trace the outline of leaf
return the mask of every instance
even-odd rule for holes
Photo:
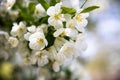
[[[51,6],[45,1],[47,0],[38,0],[38,1],[45,9],[46,10]]]
[[[48,48],[54,44],[55,38],[53,35],[53,34],[55,31],[53,26],[49,26],[51,27],[48,27],[48,32],[46,38],[48,42],[48,46],[45,48]]]
[[[90,6],[92,7],[85,8],[85,9],[81,11],[81,13],[85,13],[90,12],[100,7],[98,6]]]
[[[62,1],[60,0],[50,0],[50,5],[53,6],[58,3]]]
[[[50,5],[53,6],[57,3],[56,0],[50,0]]]
[[[63,15],[64,14],[75,14],[76,12],[77,11],[73,8],[63,7],[61,7]]]
[[[61,0],[56,0],[57,3],[61,2]]]
[[[28,21],[32,21],[33,23],[34,18],[29,14],[22,12],[20,14],[21,19],[22,18],[24,19],[22,20]]]
[[[35,9],[36,3],[32,2],[28,4],[30,5],[29,6],[28,9],[29,7],[29,11],[32,15],[33,14]]]

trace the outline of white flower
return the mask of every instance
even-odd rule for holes
[[[19,15],[19,11],[15,10],[11,10],[9,11],[8,11],[12,19],[15,20]]]
[[[61,35],[61,36],[65,36],[66,35],[65,30],[64,28],[59,28],[61,29],[58,29],[53,33],[54,37],[57,37]]]
[[[67,40],[61,37],[58,37],[55,39],[54,46],[57,51],[59,51],[63,45]]]
[[[28,32],[25,34],[24,35],[25,40],[29,41],[29,37],[33,34],[29,32]]]
[[[16,0],[7,0],[6,6],[9,11],[13,6],[15,4]]]
[[[8,41],[12,46],[13,47],[17,47],[18,43],[19,43],[18,39],[13,37],[9,37]]]
[[[37,4],[35,8],[34,14],[35,16],[40,18],[46,16],[46,14],[45,10],[41,4]]]
[[[64,20],[64,16],[65,15],[61,14],[61,7],[62,3],[58,3],[54,6],[50,6],[52,7],[48,8],[47,13],[50,17],[48,19],[48,23],[53,26],[56,28],[54,29],[57,29],[63,27],[63,23],[62,23],[65,19]]]
[[[77,31],[78,30],[81,32],[83,29],[88,23],[87,19],[86,18],[90,15],[87,13],[80,13],[80,11],[78,11],[73,19],[75,20],[76,24]]]
[[[33,26],[27,27],[28,32],[25,34],[24,35],[25,40],[29,41],[29,37],[34,33],[36,32],[36,26],[32,25]]]
[[[44,24],[41,24],[41,25],[37,27],[36,31],[43,31],[45,33],[43,34],[47,34],[48,30],[47,32],[48,29],[48,25]]]
[[[74,38],[78,35],[78,31],[74,29],[68,28],[61,28],[59,29],[53,33],[54,37],[63,36],[68,36],[72,38]]]
[[[43,66],[49,62],[48,59],[48,52],[45,50],[41,50],[43,51],[39,51],[35,53],[35,55],[32,60],[32,64],[35,64],[37,61],[38,66]]]
[[[32,34],[29,38],[30,44],[29,42],[29,47],[34,50],[41,50],[45,48],[45,46],[49,45],[48,44],[47,40],[45,38],[44,34],[41,32],[36,32]]]
[[[28,27],[27,30],[32,33],[34,33],[36,30],[36,26],[32,25],[33,26]]]
[[[71,19],[67,21],[66,24],[67,29],[68,28],[75,29],[76,28],[75,25],[76,27],[75,22],[73,19]]]
[[[65,29],[66,36],[68,36],[72,38],[76,38],[77,34],[78,36],[78,31],[74,29],[68,28]]]
[[[16,23],[14,23],[11,31],[11,35],[15,37],[21,37],[26,31],[26,27],[24,23],[22,22],[20,22],[19,25]]]
[[[54,71],[57,72],[60,70],[60,64],[58,62],[54,62],[52,66]]]
[[[82,51],[86,50],[87,46],[85,39],[85,36],[84,35],[86,34],[82,33],[78,35],[75,43],[75,48],[76,46],[77,51],[79,51],[79,53]]]
[[[49,56],[50,60],[53,61],[55,60],[57,53],[57,51],[55,47],[54,46],[50,46],[52,47],[48,48]]]
[[[73,58],[76,53],[74,46],[75,45],[71,42],[66,42],[61,48],[59,52],[57,53],[59,54],[63,54],[66,58],[71,59],[69,58]]]

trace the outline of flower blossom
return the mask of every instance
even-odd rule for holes
[[[13,6],[15,4],[16,0],[7,0],[6,5],[7,9],[10,10]]]
[[[76,27],[78,31],[83,32],[84,30],[84,28],[88,23],[87,19],[86,19],[89,15],[89,13],[81,13],[80,14],[81,10],[78,10],[74,18],[73,18],[75,21],[76,26],[74,27]]]
[[[46,16],[46,14],[45,10],[41,4],[39,4],[41,3],[37,4],[35,8],[34,15],[39,18]]]
[[[29,47],[34,50],[41,50],[45,48],[45,46],[49,45],[48,44],[47,40],[46,40],[44,35],[43,32],[37,32],[33,33],[31,36],[30,34],[29,40],[30,44],[29,42]]]
[[[35,55],[32,60],[32,64],[36,64],[37,62],[38,66],[43,66],[49,62],[48,59],[48,52],[45,50],[41,50],[43,51],[37,51],[35,54]]]
[[[13,37],[9,37],[8,41],[11,45],[13,47],[17,47],[18,43],[19,43],[18,39]]]
[[[20,22],[19,25],[16,23],[14,23],[11,31],[11,35],[15,37],[21,37],[26,31],[26,27],[24,23],[22,22]]]
[[[48,23],[53,26],[54,26],[55,29],[62,28],[63,27],[63,23],[61,22],[65,21],[64,15],[62,14],[61,13],[61,7],[62,3],[58,3],[54,6],[50,6],[52,7],[48,8],[47,13],[50,17],[48,19]]]

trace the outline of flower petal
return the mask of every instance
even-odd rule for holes
[[[54,6],[50,6],[52,7],[48,8],[47,13],[49,16],[53,16],[56,12],[55,11],[55,7]]]

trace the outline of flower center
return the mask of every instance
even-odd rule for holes
[[[66,32],[64,30],[61,34],[61,36],[65,36],[66,34]]]
[[[41,12],[41,10],[36,10],[36,14],[40,14]]]
[[[18,31],[23,32],[23,29],[21,28],[18,29],[20,30]]]
[[[37,38],[37,41],[39,44],[43,43],[43,39],[41,38]]]
[[[11,46],[12,45],[15,45],[16,43],[16,41],[12,40],[14,41],[10,41]]]
[[[61,14],[60,16],[60,14],[55,14],[54,17],[56,20],[60,19]]]
[[[76,20],[79,22],[82,22],[83,19],[81,15],[80,14],[76,16]]]
[[[69,28],[74,28],[74,26],[71,22],[69,25]]]
[[[64,52],[67,53],[69,53],[71,49],[71,47],[69,45],[65,50]]]

